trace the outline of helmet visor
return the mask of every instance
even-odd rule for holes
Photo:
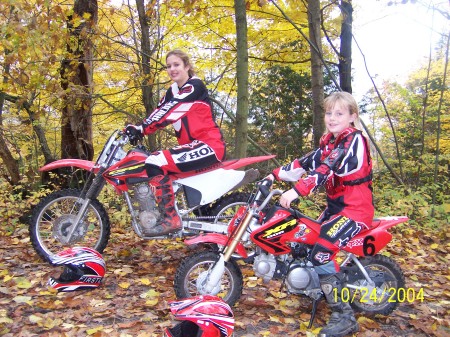
[[[164,332],[163,337],[201,337],[202,335],[202,330],[195,323],[188,321],[184,321],[171,328],[166,328]]]

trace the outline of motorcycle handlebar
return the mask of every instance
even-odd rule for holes
[[[117,139],[120,138],[121,138],[124,143],[128,143],[129,141],[129,136],[123,131],[125,130],[117,130],[117,137],[118,135]]]
[[[263,197],[265,198],[269,195],[271,186],[272,186],[273,182],[273,181],[269,179],[266,179],[262,181],[259,186],[259,190]]]
[[[258,212],[263,210],[272,198],[272,197],[276,195],[280,195],[284,193],[282,190],[276,189],[270,192],[264,200],[259,206],[257,209]]]

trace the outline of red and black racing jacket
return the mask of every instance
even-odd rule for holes
[[[272,172],[277,180],[292,181],[297,181],[294,188],[299,195],[305,196],[324,184],[327,195],[327,217],[336,214],[343,215],[358,222],[362,222],[369,226],[372,222],[374,213],[372,189],[372,164],[368,142],[359,130],[354,128],[347,128],[335,138],[331,133],[325,134],[321,139],[319,148],[296,160],[287,165],[276,169]]]
[[[225,144],[220,130],[214,120],[211,105],[206,86],[198,77],[191,77],[180,89],[174,82],[159,103],[157,108],[143,121],[143,126],[144,134],[149,134],[165,127],[171,123],[174,127],[179,145],[185,145],[197,140],[204,142],[214,150],[218,159],[223,160],[225,156]]]

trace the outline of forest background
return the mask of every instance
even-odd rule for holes
[[[191,56],[199,77],[204,80],[214,101],[214,112],[227,142],[229,158],[274,153],[277,161],[258,167],[263,175],[273,168],[307,152],[315,146],[322,132],[323,98],[330,92],[342,89],[351,92],[351,17],[358,14],[358,5],[348,1],[321,1],[303,1],[208,1],[137,1],[133,2],[101,1],[6,0],[0,4],[2,80],[0,94],[0,210],[2,239],[26,241],[26,215],[39,198],[55,189],[54,185],[43,185],[38,168],[47,162],[68,157],[92,159],[98,154],[110,133],[128,123],[136,123],[152,111],[170,83],[164,69],[164,57],[169,50],[180,48]],[[368,91],[360,101],[360,108],[372,146],[376,215],[408,215],[410,221],[402,234],[408,236],[422,233],[440,247],[448,247],[448,224],[450,217],[449,183],[450,129],[448,70],[449,31],[443,31],[439,43],[431,50],[428,64],[414,69],[404,83],[387,82]],[[150,149],[166,148],[174,145],[173,132],[167,129],[145,139]],[[316,215],[323,205],[323,195],[319,194],[300,201],[299,205]],[[449,3],[439,2],[432,12],[450,20]],[[380,6],[429,5],[418,1],[380,1]],[[8,269],[0,261],[0,276],[10,282]],[[127,227],[127,223],[116,214],[117,226]],[[8,317],[8,312],[0,311],[0,317]],[[9,320],[0,318],[0,325]]]

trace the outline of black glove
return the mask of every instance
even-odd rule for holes
[[[127,125],[124,131],[124,132],[129,138],[130,143],[134,146],[137,145],[138,141],[141,141],[143,138],[143,129],[142,125],[134,125],[128,124],[130,125]]]

